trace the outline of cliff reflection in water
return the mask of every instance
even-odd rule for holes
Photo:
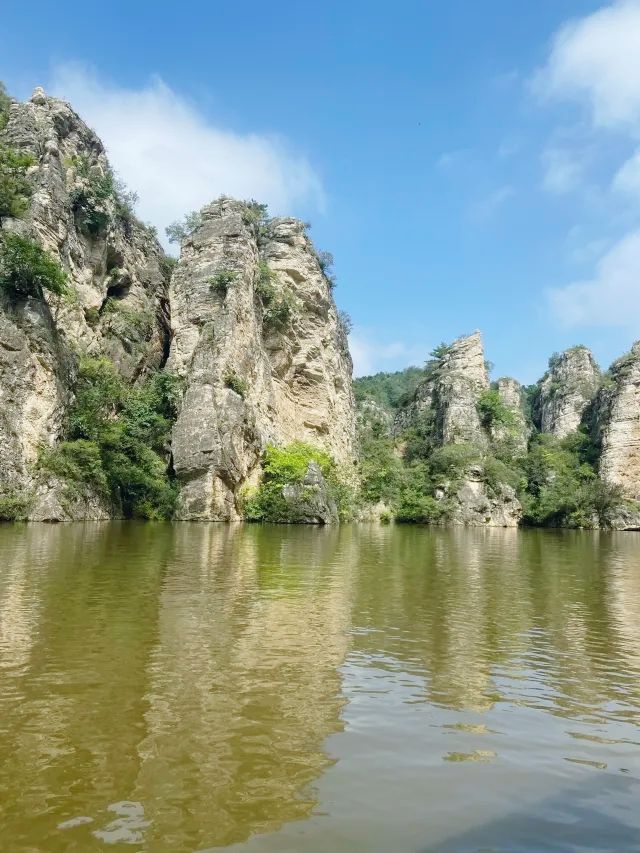
[[[382,710],[409,702],[430,713],[443,711],[439,726],[449,732],[484,733],[493,708],[511,706],[509,737],[519,750],[511,760],[525,763],[533,713],[564,721],[547,760],[563,762],[576,738],[628,745],[640,720],[640,580],[636,534],[360,527],[335,529],[118,523],[53,527],[0,527],[0,789],[0,830],[19,849],[76,850],[101,849],[106,842],[135,842],[144,850],[194,849],[234,844],[298,820],[331,809],[323,799],[333,755],[339,755],[366,799],[381,754],[401,789],[411,760],[412,787],[424,785],[424,794],[443,777],[433,762],[486,761],[500,760],[500,751],[481,744],[462,748],[452,735],[429,735],[424,767],[415,764],[410,733],[384,729],[382,717],[366,716],[371,745],[366,755],[341,748],[354,735],[343,731],[343,719],[358,729],[358,691],[378,703],[370,678],[386,695]]]
[[[437,531],[373,529],[360,535],[359,566],[354,588],[353,624],[375,626],[375,631],[356,634],[352,646],[354,651],[398,660],[406,671],[425,676],[425,699],[450,708],[484,710],[500,699],[513,698],[506,677],[531,666],[545,680],[555,700],[546,704],[553,713],[597,714],[597,707],[619,697],[621,688],[627,701],[640,702],[640,573],[635,569],[640,555],[640,540],[633,534],[619,534],[540,531],[451,529]]]

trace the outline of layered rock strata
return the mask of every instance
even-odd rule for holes
[[[261,455],[268,443],[285,444],[299,439],[326,450],[343,469],[353,473],[355,430],[350,358],[344,329],[339,320],[330,285],[302,223],[288,217],[255,223],[248,205],[224,198],[203,209],[199,228],[183,243],[180,262],[172,278],[171,293],[173,338],[168,368],[185,378],[185,394],[172,439],[173,465],[181,488],[177,516],[182,519],[233,520],[240,518],[243,487],[259,480]]]
[[[549,433],[559,438],[563,438],[578,429],[585,411],[598,390],[601,373],[590,351],[585,346],[575,346],[551,358],[548,370],[539,383],[539,391],[533,414],[535,422],[541,432]]]
[[[33,163],[27,175],[33,191],[24,218],[3,220],[1,229],[33,239],[59,261],[67,276],[68,294],[62,298],[45,293],[45,299],[0,296],[0,492],[29,494],[32,499],[32,518],[66,518],[70,514],[61,507],[56,483],[41,483],[36,464],[42,448],[53,445],[61,437],[79,356],[108,357],[128,382],[159,368],[167,356],[169,330],[166,274],[163,251],[151,230],[135,219],[126,190],[118,187],[101,142],[66,102],[46,96],[39,88],[28,103],[12,102],[6,126],[0,133],[0,145],[31,155]],[[103,517],[106,510],[83,500],[76,512],[77,517]]]

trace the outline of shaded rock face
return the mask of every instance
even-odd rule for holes
[[[131,381],[159,367],[167,356],[169,328],[167,301],[168,282],[161,263],[165,255],[151,231],[124,211],[115,192],[105,194],[96,206],[98,227],[87,228],[87,199],[96,183],[111,175],[102,143],[67,104],[36,90],[30,102],[12,104],[7,125],[0,135],[0,143],[32,155],[34,163],[28,174],[34,191],[25,217],[19,220],[5,219],[1,228],[32,238],[59,260],[68,277],[69,296],[62,298],[45,294],[45,300],[0,298],[0,491],[35,491],[34,518],[47,511],[39,505],[41,490],[36,489],[34,466],[41,446],[53,445],[60,436],[71,395],[78,355],[105,356],[112,359],[124,378]],[[95,517],[95,513],[78,508],[76,517]],[[47,507],[52,500],[49,489]]]
[[[484,481],[482,468],[473,466],[468,471],[463,481],[453,488],[447,483],[436,496],[440,499],[447,499],[452,509],[448,519],[449,523],[467,526],[511,527],[517,527],[522,517],[522,508],[514,489],[506,484],[501,484],[494,490]]]
[[[611,382],[602,390],[598,402],[598,426],[601,444],[600,475],[606,482],[619,487],[627,498],[640,501],[640,341],[637,341],[627,355],[615,362],[611,369]],[[634,522],[632,526],[639,526]]]
[[[600,370],[591,353],[586,347],[576,346],[551,359],[549,369],[539,383],[539,392],[533,413],[534,421],[541,432],[549,433],[559,438],[563,438],[578,429],[585,411],[597,392],[600,379]]]
[[[492,425],[490,438],[492,442],[499,444],[507,444],[513,448],[514,455],[524,455],[527,450],[529,434],[529,430],[523,408],[522,387],[518,381],[510,377],[503,377],[498,379],[496,385],[500,401],[509,411],[512,417],[513,423],[507,426],[503,424]]]
[[[336,504],[330,494],[320,467],[316,462],[311,461],[301,484],[284,485],[283,496],[289,506],[292,519],[299,523],[312,524],[329,524],[338,522],[338,512]]]
[[[328,451],[339,465],[354,468],[355,417],[351,383],[351,361],[329,285],[301,222],[283,217],[260,226],[250,222],[245,204],[222,198],[202,210],[202,225],[183,243],[181,259],[171,282],[173,340],[168,367],[186,379],[186,390],[172,439],[173,463],[180,486],[179,519],[232,520],[240,517],[238,505],[242,486],[255,483],[260,475],[260,456],[268,443],[283,444],[300,439]],[[223,276],[229,282],[224,286],[218,284]]]

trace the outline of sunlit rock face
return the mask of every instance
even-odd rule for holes
[[[29,492],[33,499],[31,515],[38,520],[105,517],[110,509],[93,499],[61,504],[58,483],[38,484],[34,478],[34,469],[41,447],[54,444],[61,436],[79,356],[109,357],[126,380],[132,381],[161,366],[167,355],[169,330],[167,300],[168,277],[163,266],[164,254],[152,231],[137,221],[112,183],[112,175],[103,144],[66,102],[48,97],[38,88],[29,102],[11,104],[7,125],[0,133],[0,144],[31,155],[34,162],[28,173],[33,190],[26,216],[20,220],[4,219],[1,229],[32,238],[58,260],[67,276],[69,294],[62,298],[45,293],[45,300],[0,295],[0,493]],[[98,186],[100,197],[90,211],[87,199]]]
[[[417,389],[411,402],[397,413],[394,431],[399,432],[416,423],[417,419],[429,420],[434,443],[439,446],[454,443],[468,442],[484,445],[488,441],[476,407],[482,392],[489,388],[489,383],[481,334],[477,331],[470,335],[461,337],[448,346],[443,354],[428,364],[426,379]]]
[[[598,412],[601,444],[600,473],[605,481],[619,487],[627,498],[640,501],[640,341],[635,343],[630,352],[614,363],[598,401]]]
[[[506,408],[510,414],[512,423],[508,424],[492,424],[490,431],[491,440],[495,443],[508,445],[512,448],[514,455],[526,455],[529,433],[529,429],[524,412],[522,396],[522,386],[517,380],[510,377],[503,377],[497,380],[496,385],[500,401]]]
[[[268,443],[285,444],[298,439],[326,450],[344,470],[354,471],[355,408],[351,385],[352,366],[344,328],[340,322],[330,286],[302,223],[285,217],[258,224],[250,219],[248,205],[224,197],[203,209],[201,225],[183,243],[180,262],[172,278],[171,297],[173,337],[168,367],[185,378],[185,394],[172,439],[173,462],[180,486],[179,519],[232,520],[240,518],[242,489],[258,480],[262,453]]]
[[[539,392],[534,411],[534,420],[541,431],[563,438],[578,429],[585,411],[597,392],[600,378],[600,370],[590,351],[585,346],[577,346],[551,358],[549,368],[539,383]]]

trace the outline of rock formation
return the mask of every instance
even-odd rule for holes
[[[450,507],[446,521],[450,523],[466,526],[510,527],[517,527],[522,517],[522,508],[514,489],[503,482],[492,488],[487,484],[482,466],[473,465],[468,468],[461,483],[446,483],[436,491],[436,497],[440,500],[446,500]]]
[[[179,519],[232,520],[240,518],[241,490],[260,476],[260,456],[268,443],[284,444],[299,439],[327,450],[339,465],[353,470],[354,442],[354,404],[351,385],[351,359],[328,281],[302,223],[288,217],[256,223],[249,205],[223,198],[203,209],[199,228],[183,243],[181,259],[171,282],[173,340],[168,367],[185,378],[186,390],[172,441],[173,463],[180,486]]]
[[[596,394],[600,379],[600,370],[590,351],[585,346],[575,346],[550,359],[549,368],[539,383],[539,393],[533,413],[534,421],[541,432],[552,434],[559,438],[563,438],[578,428],[585,410]]]
[[[338,510],[335,502],[331,496],[320,467],[317,462],[311,461],[308,466],[305,476],[300,484],[286,484],[283,489],[283,496],[290,508],[291,519],[299,523],[314,524],[329,524],[338,522]]]
[[[510,377],[502,377],[496,381],[496,388],[500,401],[509,414],[510,423],[495,423],[490,426],[490,438],[494,444],[511,446],[514,456],[525,455],[527,448],[529,430],[523,409],[522,386],[517,380]]]
[[[453,443],[468,442],[482,444],[486,443],[486,436],[482,428],[477,408],[480,396],[489,386],[481,334],[477,331],[470,335],[459,338],[446,348],[439,357],[435,358],[428,364],[426,380],[417,388],[413,399],[406,408],[401,409],[396,418],[395,429],[397,433],[411,425],[419,418],[431,420],[435,446]]]
[[[640,502],[640,340],[634,344],[629,353],[614,363],[599,399],[598,412],[601,447],[600,474],[605,481],[620,488],[626,497]]]
[[[526,426],[521,404],[519,383],[510,379],[500,380],[497,388],[500,399],[513,418],[513,424],[489,428],[483,424],[479,408],[483,395],[490,387],[481,335],[476,332],[458,339],[443,349],[427,367],[427,378],[418,388],[411,403],[397,414],[394,431],[400,436],[407,427],[419,425],[429,436],[431,447],[437,448],[453,445],[473,445],[482,454],[489,451],[491,443],[508,439],[514,443],[514,452],[526,450]],[[452,479],[445,478],[435,491],[436,500],[447,502],[446,520],[450,523],[479,526],[517,526],[523,513],[514,489],[506,484],[488,485],[482,466],[472,463]]]
[[[0,144],[31,155],[34,162],[28,175],[33,191],[25,218],[3,220],[2,229],[32,238],[59,260],[68,278],[69,294],[65,297],[11,299],[4,294],[0,300],[0,492],[37,492],[31,514],[36,518],[69,516],[60,506],[55,483],[36,483],[34,467],[42,447],[54,444],[61,434],[65,413],[71,401],[74,374],[79,355],[108,356],[128,381],[158,368],[166,357],[168,342],[167,276],[163,268],[164,253],[152,232],[133,217],[125,191],[118,188],[99,139],[65,102],[47,96],[37,88],[30,102],[12,102],[6,127],[0,134]],[[78,515],[103,518],[105,510],[89,509],[84,501]]]

